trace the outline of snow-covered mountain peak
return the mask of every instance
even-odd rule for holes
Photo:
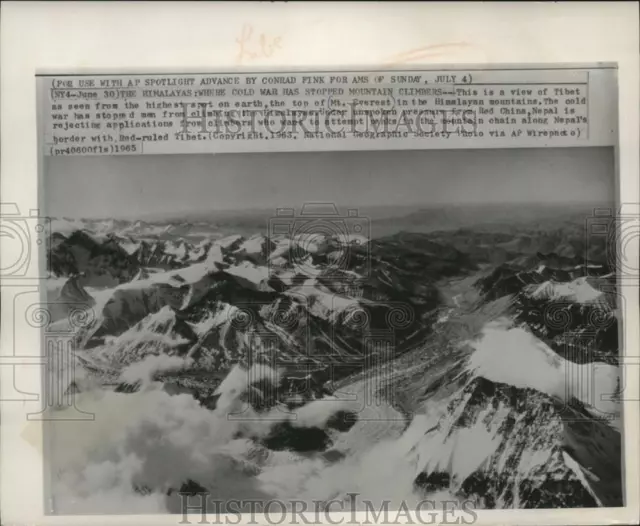
[[[564,299],[576,302],[576,303],[585,304],[598,301],[602,298],[603,293],[592,286],[586,277],[580,277],[570,282],[564,283],[550,281],[546,281],[539,285],[528,288],[529,293],[533,298]]]

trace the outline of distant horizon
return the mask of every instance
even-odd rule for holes
[[[615,201],[615,171],[613,147],[577,148],[375,151],[257,153],[202,155],[95,156],[64,156],[48,158],[45,174],[43,212],[53,217],[132,220],[148,218],[172,218],[176,216],[298,208],[305,203],[335,203],[340,208],[364,209],[385,207],[422,208],[449,206],[597,203]]]
[[[352,205],[335,205],[341,213],[351,209],[373,209],[394,208],[399,209],[406,208],[420,210],[455,207],[519,207],[550,207],[557,208],[565,206],[578,207],[586,207],[590,205],[605,206],[615,206],[615,200],[574,201],[559,201],[545,202],[539,201],[511,203],[501,201],[480,203],[476,202],[420,203],[401,205],[394,205],[376,204],[360,206]],[[138,221],[147,222],[167,220],[180,220],[189,215],[197,216],[209,214],[224,213],[253,214],[258,215],[262,213],[273,212],[273,208],[227,208],[221,209],[180,211],[168,213],[164,215],[151,214],[136,216],[121,216],[117,217],[97,216],[77,216],[63,215],[49,217],[56,219],[103,221],[109,220],[133,222]],[[300,207],[289,207],[299,211]],[[325,203],[307,203],[311,204],[327,204]],[[202,222],[205,219],[197,219]]]

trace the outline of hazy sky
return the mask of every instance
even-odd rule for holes
[[[177,212],[259,208],[298,207],[305,202],[332,202],[344,206],[391,205],[466,202],[478,203],[489,202],[600,201],[615,199],[613,148],[543,148],[537,149],[397,151],[244,154],[56,157],[48,158],[44,199],[48,215],[74,217],[136,217]]]

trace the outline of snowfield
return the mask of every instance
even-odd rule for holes
[[[533,389],[568,402],[573,398],[583,403],[594,415],[606,418],[613,418],[612,425],[619,426],[620,404],[616,399],[619,386],[620,374],[618,367],[598,362],[583,364],[577,364],[563,359],[529,332],[520,327],[509,327],[509,320],[500,320],[489,324],[483,329],[481,338],[469,344],[475,349],[469,360],[469,367],[474,373],[494,382],[502,383],[525,389]]]
[[[600,299],[604,295],[601,291],[594,289],[588,281],[586,277],[582,277],[568,283],[556,283],[548,281],[533,289],[531,293],[531,297],[538,298],[542,297],[553,299],[564,298],[582,304],[594,302]]]

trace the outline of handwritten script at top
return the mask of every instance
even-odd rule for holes
[[[452,42],[450,43],[434,44],[411,49],[407,51],[396,54],[383,60],[383,66],[391,66],[399,64],[422,61],[429,59],[456,53],[456,52],[472,46],[465,42]]]
[[[244,24],[240,35],[236,40],[238,46],[237,63],[240,64],[263,58],[270,58],[276,51],[282,47],[282,39],[280,36],[270,37],[264,33],[256,34],[252,25],[248,24]]]

